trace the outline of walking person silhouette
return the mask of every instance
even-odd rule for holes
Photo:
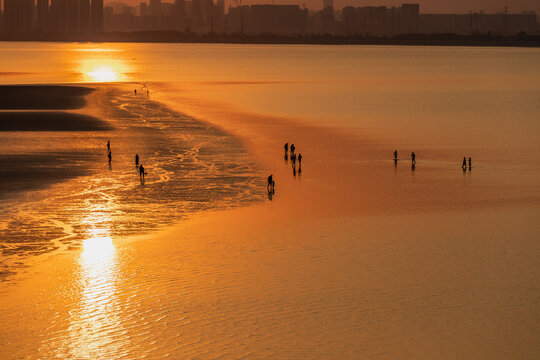
[[[144,166],[141,164],[139,167],[139,171],[140,177],[143,181],[144,180],[145,176]]]
[[[462,169],[465,170],[466,170],[467,165],[467,161],[465,156],[463,159],[462,165]]]
[[[290,146],[291,154],[294,155],[295,149],[295,145],[293,144]]]

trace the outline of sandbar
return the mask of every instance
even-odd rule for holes
[[[104,121],[92,116],[82,114],[54,111],[44,111],[20,112],[11,111],[7,112],[0,112],[0,132],[13,131],[105,131],[113,129]]]
[[[78,109],[84,107],[86,104],[85,96],[95,90],[89,87],[79,86],[49,85],[2,85],[0,88],[0,110],[49,110],[72,109]]]

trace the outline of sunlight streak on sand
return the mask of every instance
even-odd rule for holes
[[[62,347],[64,353],[58,355],[80,358],[95,358],[104,355],[104,351],[118,351],[125,345],[123,339],[122,322],[118,315],[118,302],[116,285],[118,274],[116,256],[116,249],[107,229],[101,228],[94,228],[89,231],[89,237],[83,241],[83,250],[79,258],[80,270],[79,284],[81,295],[78,310],[72,312],[68,334]],[[107,223],[106,219],[102,219],[101,223]]]

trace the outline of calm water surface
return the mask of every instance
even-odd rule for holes
[[[0,46],[0,83],[138,82],[133,87],[150,91],[150,98],[136,103],[130,87],[115,98],[115,104],[140,115],[148,140],[183,145],[169,149],[198,166],[190,170],[168,160],[168,152],[147,144],[148,154],[161,170],[155,181],[184,176],[188,189],[179,183],[163,190],[148,184],[149,219],[171,216],[170,207],[191,193],[199,215],[165,232],[140,242],[130,236],[128,217],[115,219],[109,203],[112,199],[125,208],[137,187],[124,188],[130,169],[121,167],[112,187],[105,185],[86,210],[85,202],[62,214],[72,222],[94,230],[72,251],[58,251],[39,260],[19,260],[29,272],[0,284],[0,354],[2,358],[142,358],[397,359],[532,359],[540,357],[538,342],[540,305],[540,252],[538,215],[540,207],[540,51],[536,49],[336,46],[260,46],[156,44],[63,44],[5,43]],[[302,173],[293,171],[280,150],[284,141],[295,142],[305,158]],[[258,187],[259,167],[277,177],[277,194],[262,203]],[[210,122],[213,136],[200,138],[175,127],[179,118],[197,127]],[[3,135],[0,151],[26,152],[28,147]],[[119,156],[133,153],[132,132],[122,132]],[[193,156],[203,142],[220,148],[206,157]],[[255,198],[258,204],[209,214],[201,210],[251,204]],[[463,172],[459,166],[464,155],[473,157],[473,170]],[[219,180],[240,173],[244,176],[224,189]],[[42,196],[55,196],[63,186],[43,190]],[[152,105],[156,98],[181,114]],[[413,150],[419,161],[414,170],[407,159]],[[396,165],[390,160],[397,147],[403,160]],[[109,119],[129,124],[132,118],[114,115]],[[244,194],[233,184],[250,184]],[[32,198],[22,201],[37,212]],[[244,147],[252,154],[230,151]],[[19,133],[17,139],[28,139],[31,134]],[[70,186],[79,187],[83,181],[74,179]],[[54,200],[46,210],[54,215]],[[224,200],[211,206],[213,196]],[[139,203],[132,208],[142,214]]]

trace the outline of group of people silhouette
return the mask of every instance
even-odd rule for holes
[[[467,167],[467,161],[466,157],[463,158],[462,167],[463,171],[466,171]],[[472,160],[470,156],[468,159],[468,162],[469,172],[472,168]]]
[[[412,168],[414,171],[415,167],[416,161],[416,156],[414,152],[412,152],[411,155]],[[465,157],[464,156],[462,164],[462,168],[465,172],[467,168],[467,158]],[[393,156],[394,154],[394,163],[397,167],[398,156],[398,152],[399,151],[395,150]],[[470,156],[468,159],[468,164],[469,172],[472,168],[472,160]]]
[[[140,163],[140,158],[138,154],[136,154],[135,157],[135,165],[139,173],[139,175],[141,182],[144,182],[146,173],[145,170],[144,166]],[[111,140],[107,141],[107,148],[108,154],[109,168],[111,168],[112,157],[112,153],[111,148],[110,141]]]
[[[290,156],[291,163],[293,170],[293,174],[295,177],[297,173],[296,166],[297,161],[298,163],[298,173],[302,173],[301,163],[302,165],[302,154],[300,153],[296,154],[295,152],[296,148],[294,144],[289,145],[289,143],[284,143],[284,157],[286,162],[288,162]],[[271,195],[275,194],[275,182],[271,173],[268,178],[267,188],[269,197],[271,200]]]
[[[296,163],[298,160],[298,172],[301,173],[302,169],[301,170],[302,154],[300,153],[297,155],[295,152],[296,148],[294,144],[291,144],[289,148],[289,143],[285,143],[284,146],[284,157],[286,161],[288,161],[289,155],[289,150],[290,148],[290,157],[291,163],[293,170],[293,175],[296,175]]]

